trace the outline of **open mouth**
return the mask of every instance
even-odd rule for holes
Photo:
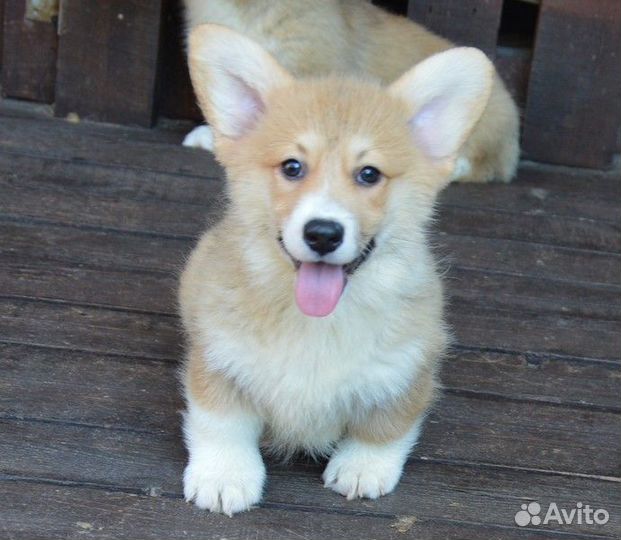
[[[348,275],[352,275],[366,260],[375,248],[375,239],[371,239],[362,250],[357,258],[345,265],[336,265],[323,262],[302,262],[293,258],[286,248],[282,239],[279,236],[279,242],[283,250],[291,259],[297,271],[295,290],[296,304],[305,315],[317,317],[325,317],[334,311],[341,297],[345,287]]]

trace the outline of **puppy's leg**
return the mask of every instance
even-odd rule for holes
[[[363,419],[350,425],[347,437],[343,439],[332,456],[323,474],[324,485],[349,498],[375,498],[393,491],[400,479],[405,462],[411,450],[418,440],[426,412],[435,394],[435,383],[432,373],[420,378],[407,395],[387,409],[377,408]]]
[[[198,507],[230,515],[247,509],[260,501],[266,476],[265,469],[259,450],[259,441],[263,427],[261,418],[237,396],[230,382],[220,375],[205,371],[203,367],[195,364],[198,360],[196,356],[191,357],[186,374],[186,389],[188,409],[184,418],[184,432],[186,445],[189,453],[189,462],[184,473],[184,494],[187,501],[194,501]]]
[[[183,146],[190,147],[201,148],[213,152],[214,148],[214,139],[211,127],[206,125],[202,125],[195,128],[189,133],[185,137],[182,143]]]
[[[323,474],[324,485],[345,496],[350,500],[357,498],[367,498],[374,499],[393,491],[401,477],[403,466],[412,448],[416,443],[419,436],[423,417],[414,422],[409,431],[400,438],[384,443],[372,443],[352,437],[348,437],[341,442],[329,462]]]

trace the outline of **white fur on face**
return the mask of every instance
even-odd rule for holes
[[[337,265],[347,264],[359,256],[359,227],[358,222],[354,215],[334,200],[323,190],[303,197],[285,223],[282,232],[282,236],[285,247],[291,256],[302,262],[316,262],[320,261]],[[322,257],[307,246],[304,240],[304,226],[313,219],[321,219],[335,221],[342,225],[344,229],[344,236],[342,244],[334,251]]]
[[[256,416],[240,411],[228,411],[224,413],[208,412],[189,399],[188,410],[184,419],[184,435],[189,454],[189,462],[184,472],[184,496],[187,501],[194,501],[198,507],[215,512],[221,512],[230,516],[234,513],[247,510],[261,499],[266,473],[259,449],[258,444],[262,429],[262,421]]]

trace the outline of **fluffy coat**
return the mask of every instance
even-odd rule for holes
[[[183,426],[190,459],[184,475],[185,496],[201,507],[232,514],[259,502],[266,477],[259,446],[286,455],[299,450],[331,457],[324,475],[326,486],[346,496],[375,498],[394,489],[437,389],[436,370],[448,340],[443,317],[442,286],[426,236],[437,194],[448,181],[461,147],[487,105],[493,85],[493,66],[479,50],[458,48],[429,58],[386,87],[372,80],[331,76],[309,80],[295,78],[257,43],[222,26],[205,25],[192,31],[189,47],[191,75],[202,109],[214,126],[216,156],[226,170],[229,205],[222,220],[202,236],[183,272],[179,295],[181,315],[189,346],[183,381],[188,409]],[[372,238],[375,247],[348,278],[335,310],[324,318],[309,317],[299,309],[294,294],[302,265],[329,265],[339,271],[362,253]],[[347,230],[342,246],[322,257],[307,248],[297,223],[317,217],[339,220]],[[293,158],[304,165],[304,175],[294,179],[285,176],[282,164]],[[382,173],[373,185],[361,182],[358,172],[370,165]]]

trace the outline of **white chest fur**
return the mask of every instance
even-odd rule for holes
[[[253,331],[234,331],[227,325],[210,329],[207,353],[209,365],[233,378],[255,405],[265,419],[272,442],[279,449],[301,448],[319,452],[326,451],[341,436],[348,419],[374,405],[386,402],[407,389],[423,359],[424,342],[414,329],[405,341],[402,335],[395,335],[393,322],[398,315],[393,306],[383,305],[371,311],[362,312],[350,303],[344,302],[341,310],[328,319],[308,319],[292,308],[271,331],[268,340],[261,342]]]

